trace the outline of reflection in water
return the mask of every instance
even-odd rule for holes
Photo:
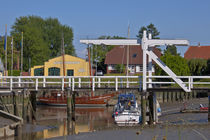
[[[43,106],[39,106],[37,110],[37,120],[36,125],[26,125],[23,130],[25,133],[23,134],[25,138],[30,139],[35,139],[48,138],[67,135],[68,133],[67,125],[68,125],[66,113],[66,108],[64,107],[55,107]],[[93,131],[99,129],[110,127],[114,125],[114,120],[112,117],[112,107],[108,107],[110,108],[76,108],[75,113],[75,121],[71,121],[69,124],[70,128],[70,130],[69,134],[76,134],[84,132],[88,132]]]

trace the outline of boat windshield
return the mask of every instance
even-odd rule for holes
[[[132,94],[123,94],[119,95],[118,100],[118,104],[121,106],[119,107],[127,110],[130,110],[131,108],[135,108],[136,103],[135,96]]]

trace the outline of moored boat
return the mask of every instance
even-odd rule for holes
[[[117,94],[118,93],[111,93],[102,95],[94,96],[87,96],[75,97],[75,106],[78,107],[101,107],[106,106],[109,99]],[[66,106],[67,104],[67,99],[66,94],[62,94],[56,91],[55,91],[50,94],[52,95],[45,96],[47,95],[38,98],[38,102],[41,104],[47,105],[58,106]]]
[[[115,123],[119,125],[132,125],[137,124],[141,122],[141,109],[139,108],[135,98],[135,95],[131,93],[127,94],[120,94],[118,97],[118,102],[115,106],[113,115],[115,120]]]

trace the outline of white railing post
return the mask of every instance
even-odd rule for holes
[[[93,76],[92,81],[92,91],[95,91],[95,78]]]
[[[47,78],[43,77],[43,87],[46,87],[46,79]]]
[[[35,85],[35,90],[38,90],[38,78],[36,78]]]
[[[13,82],[13,78],[10,78],[10,91],[12,91]]]
[[[62,77],[62,91],[64,91],[64,77]]]
[[[118,91],[118,79],[119,78],[115,77],[115,90]]]
[[[79,84],[78,87],[81,88],[81,78],[78,79]]]
[[[72,78],[72,91],[74,91],[75,85],[75,80],[76,79]]]
[[[141,40],[141,45],[143,53],[143,74],[142,72],[143,76],[143,91],[146,92],[147,88],[147,83],[146,85],[147,77],[146,79],[147,73],[147,56],[146,52],[148,48],[148,42],[147,44],[148,39],[147,38],[147,34],[145,30],[143,32],[142,42]]]
[[[191,89],[193,89],[193,77],[191,75]]]
[[[21,78],[19,76],[18,81],[18,87],[21,87]]]
[[[99,76],[98,81],[98,88],[102,87],[101,86],[101,78]]]
[[[129,88],[129,81],[127,76],[127,79],[126,88]]]
[[[152,73],[152,57],[151,59],[150,55],[148,55],[148,75],[150,78],[148,80],[150,84],[147,86],[150,88],[152,88],[152,82],[151,84],[152,80],[152,77],[151,79]],[[150,32],[149,35],[148,39],[152,39],[152,35]],[[149,48],[148,46],[148,50],[151,50],[153,48]]]
[[[71,78],[69,78],[68,85],[69,83],[69,89],[71,86]]]

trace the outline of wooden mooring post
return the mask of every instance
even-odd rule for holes
[[[16,92],[12,91],[13,97],[13,102],[14,114],[15,116],[19,116],[18,107],[18,94]],[[19,124],[15,126],[14,130],[14,134],[17,138],[18,136],[18,139],[22,139],[21,136],[21,132],[22,134],[21,129],[22,131],[21,124]]]
[[[75,125],[74,127],[75,123],[75,96],[73,92],[72,92],[70,88],[67,90],[67,130],[68,136],[70,133],[74,134],[75,129]],[[70,127],[71,125],[71,129]]]
[[[153,98],[153,94],[154,93],[150,92],[148,97],[149,103],[149,123],[151,126],[154,122],[154,115],[153,117],[154,112],[154,108],[153,103],[154,103]]]
[[[17,94],[13,91],[12,90],[13,98],[13,102],[14,114],[15,116],[19,116],[18,109],[18,101]]]
[[[163,103],[167,102],[167,93],[165,92],[163,92]]]
[[[28,104],[30,107],[29,106],[30,110],[31,120],[34,121],[32,120],[36,120],[36,104],[37,106],[36,97],[37,91],[31,91],[30,94],[30,100]]]
[[[145,125],[146,123],[146,92],[143,92],[141,96],[141,109],[142,113],[141,111],[142,115],[142,125]]]
[[[24,121],[26,119],[25,110],[25,98],[27,90],[25,88],[22,92],[22,117]]]

